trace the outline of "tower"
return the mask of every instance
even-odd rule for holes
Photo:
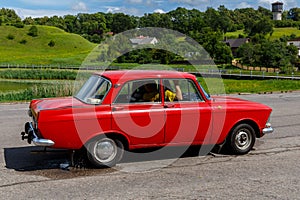
[[[283,7],[283,3],[278,1],[273,3],[272,4],[273,20],[282,20]]]

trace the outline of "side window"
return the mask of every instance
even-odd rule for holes
[[[130,101],[130,83],[125,83],[117,96],[114,102],[115,103],[129,103]]]
[[[199,93],[199,92],[193,81],[186,79],[165,79],[163,83],[164,83],[164,91],[165,101],[169,102],[176,101],[192,101],[194,102],[203,101],[203,99]]]
[[[114,102],[115,103],[134,103],[155,102],[161,102],[160,93],[159,80],[153,79],[149,79],[145,80],[131,81],[124,84],[117,97]]]

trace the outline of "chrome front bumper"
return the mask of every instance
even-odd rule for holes
[[[37,136],[36,131],[33,127],[32,122],[27,122],[25,125],[25,132],[23,132],[21,133],[22,139],[23,140],[27,139],[27,141],[30,145],[32,141],[34,145],[38,146],[49,147],[54,145],[55,144],[52,140],[40,138]]]
[[[266,126],[262,131],[263,134],[269,134],[274,132],[274,129],[272,128],[270,123],[267,123]]]

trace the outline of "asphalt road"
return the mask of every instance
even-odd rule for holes
[[[258,140],[253,151],[247,155],[239,156],[216,154],[201,156],[196,156],[192,154],[188,154],[178,159],[165,155],[158,157],[152,157],[143,154],[135,160],[127,156],[123,162],[112,169],[95,169],[89,168],[63,170],[59,168],[68,162],[68,152],[60,150],[42,152],[43,149],[32,146],[20,140],[20,133],[23,129],[24,122],[30,120],[26,113],[28,104],[0,104],[0,123],[1,127],[0,134],[1,138],[0,163],[0,199],[281,199],[300,199],[300,92],[293,93],[258,95],[243,95],[238,97],[264,103],[272,107],[273,112],[271,119],[275,132]]]

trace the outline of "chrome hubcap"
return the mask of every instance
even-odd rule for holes
[[[235,142],[238,147],[242,150],[243,150],[247,149],[250,146],[251,142],[251,137],[249,137],[249,133],[245,132],[246,131],[241,131],[236,135],[235,140]]]
[[[95,155],[98,161],[99,160],[101,162],[109,162],[113,160],[117,154],[117,146],[115,142],[111,139],[107,138],[104,138],[96,143],[94,150]]]

